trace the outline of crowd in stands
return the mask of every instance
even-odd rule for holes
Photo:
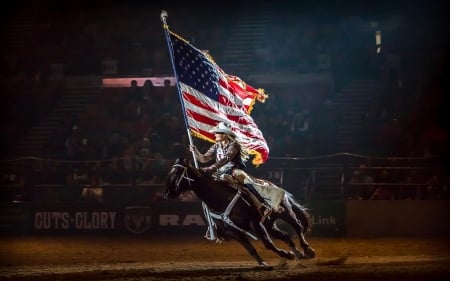
[[[381,76],[379,91],[366,109],[363,126],[361,128],[361,150],[367,153],[375,153],[379,155],[409,157],[419,157],[448,156],[450,152],[449,141],[449,135],[445,114],[448,101],[446,86],[443,79],[447,66],[441,65],[429,66],[422,71],[428,70],[435,75],[417,77],[405,74],[410,62],[406,61],[399,70],[391,68],[386,71],[380,71]],[[432,55],[433,60],[444,61],[449,57],[438,52]]]
[[[141,88],[134,83],[126,88],[104,88],[93,103],[88,106],[80,115],[66,117],[51,137],[42,156],[48,159],[60,159],[66,161],[73,161],[74,165],[56,165],[52,163],[45,167],[35,167],[35,171],[42,171],[34,175],[33,182],[37,184],[54,183],[69,184],[74,181],[73,172],[77,171],[76,182],[91,188],[91,179],[95,179],[96,185],[103,186],[113,184],[142,184],[147,185],[162,184],[167,171],[174,159],[178,157],[191,157],[188,148],[188,141],[176,87],[171,86],[155,87],[147,81]],[[338,152],[331,150],[330,146],[335,140],[335,132],[324,132],[325,129],[336,130],[338,118],[335,106],[326,94],[321,100],[319,95],[305,96],[279,92],[271,96],[265,104],[255,104],[253,116],[268,141],[272,157],[306,157]],[[388,169],[372,171],[370,167],[363,167],[359,173],[374,172],[362,179],[357,175],[349,181],[350,190],[362,183],[357,192],[348,195],[347,199],[448,199],[448,177],[445,172],[429,171],[419,178],[416,170],[400,173]],[[383,155],[403,157],[440,155],[402,154],[398,152]],[[147,197],[161,198],[161,192],[153,188],[154,194],[145,193]],[[202,142],[198,145],[207,147],[208,143]],[[376,149],[384,148],[373,144]],[[95,194],[84,191],[84,194]],[[83,161],[88,164],[80,165]]]
[[[348,200],[446,200],[450,199],[449,177],[445,169],[433,167],[432,168],[426,167],[405,168],[397,167],[375,167],[366,163],[362,163],[352,173],[348,182],[348,186],[345,198]]]
[[[365,75],[378,75],[379,91],[367,109],[361,133],[361,151],[382,156],[425,157],[449,155],[448,130],[441,121],[445,112],[446,90],[442,80],[448,64],[428,65],[425,61],[445,62],[448,54],[427,49],[422,61],[413,61],[419,47],[408,52],[411,38],[403,44],[387,50],[400,58],[400,64],[393,67],[389,55],[377,55],[360,36],[362,32],[353,26],[354,18],[334,27],[332,23],[320,24],[309,18],[287,24],[283,21],[275,22],[263,47],[255,52],[265,61],[262,69],[301,72],[317,72],[317,60],[320,55],[329,55],[333,66],[330,70],[339,86],[342,77],[356,74],[344,69],[354,67]],[[107,9],[95,6],[92,10],[58,9],[45,12],[37,8],[30,13],[38,17],[42,32],[33,36],[38,46],[32,50],[5,50],[7,59],[2,64],[3,76],[22,88],[7,89],[5,111],[2,107],[2,148],[7,149],[20,140],[31,127],[49,112],[58,97],[64,93],[64,87],[49,79],[48,64],[63,63],[65,75],[102,75],[101,62],[106,59],[116,59],[120,74],[133,75],[160,75],[172,72],[158,10],[141,9],[137,6],[112,6]],[[103,88],[93,103],[77,116],[67,115],[50,138],[40,157],[90,163],[88,167],[65,165],[63,173],[49,175],[59,168],[37,164],[34,168],[42,173],[32,180],[36,183],[60,182],[69,185],[76,179],[88,185],[95,177],[95,184],[161,184],[171,160],[179,156],[189,157],[187,135],[176,89],[172,86],[156,87],[148,82],[141,87],[133,84],[126,88]],[[308,88],[273,85],[266,88],[269,98],[265,104],[256,104],[252,116],[263,132],[271,151],[271,157],[306,157],[342,152],[334,150],[340,116],[335,94],[340,88]],[[173,25],[179,33],[200,47],[207,46],[211,54],[217,54],[219,64],[228,30],[230,18],[221,17],[211,22],[218,10],[212,8],[206,19],[191,18],[186,21],[183,8],[174,6],[170,12]],[[435,181],[449,183],[444,172],[436,172],[419,182],[430,182],[426,190],[419,189],[413,194],[389,193],[377,186],[367,194],[350,195],[361,199],[389,198],[437,199],[442,196],[448,198],[448,193],[433,195]],[[380,176],[371,175],[374,183],[386,182],[381,175],[413,182],[416,175],[393,176],[380,172]],[[75,170],[82,172],[83,176],[73,176]],[[199,28],[207,19],[210,23]],[[421,73],[411,73],[418,68]]]

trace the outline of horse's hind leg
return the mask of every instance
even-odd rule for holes
[[[305,239],[304,235],[309,225],[308,216],[304,209],[295,202],[292,198],[284,197],[282,202],[286,209],[284,215],[282,219],[292,227],[295,231],[299,239],[299,243],[305,254],[307,258],[315,258],[315,251],[309,244]]]
[[[307,257],[312,258],[314,258],[316,254],[315,255],[315,250],[312,248],[306,240],[304,234],[305,233],[303,227],[302,227],[300,222],[299,221],[297,225],[300,225],[300,229],[296,230],[298,237],[300,245]]]
[[[270,222],[273,223],[271,228],[268,227],[267,229],[269,233],[273,238],[278,239],[286,243],[292,250],[294,254],[297,259],[302,259],[306,258],[304,253],[297,248],[297,246],[286,231],[279,229],[275,222]],[[270,224],[266,225],[269,226],[269,225]]]
[[[295,257],[294,253],[290,251],[287,251],[283,249],[276,247],[272,240],[271,239],[264,225],[260,222],[256,223],[255,221],[254,226],[254,228],[258,235],[261,239],[263,244],[264,244],[265,248],[273,251],[279,255],[281,257],[288,259],[294,259]]]
[[[304,236],[304,230],[302,224],[299,220],[296,219],[296,217],[288,216],[290,217],[284,218],[284,221],[290,225],[294,230],[298,236],[300,245],[303,250],[305,255],[298,256],[298,258],[314,258],[315,256],[315,251],[309,244],[306,240]]]

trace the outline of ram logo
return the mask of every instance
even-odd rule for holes
[[[145,232],[150,228],[151,224],[151,208],[146,206],[131,206],[125,207],[124,216],[124,220],[126,229],[130,232],[136,234],[141,234]]]

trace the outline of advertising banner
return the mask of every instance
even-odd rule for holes
[[[144,235],[142,234],[161,234],[165,235],[172,234],[200,233],[205,230],[205,223],[200,202],[150,202],[147,204],[136,204],[118,205],[89,203],[59,204],[49,204],[38,206],[33,206],[30,213],[29,226],[32,233],[39,234],[103,234],[107,233]]]
[[[40,206],[33,206],[30,215],[30,228],[33,233],[65,234],[84,233],[88,234],[103,233],[116,233],[123,230],[123,212],[121,206],[94,204],[78,204],[48,204]]]
[[[128,233],[140,234],[147,233],[167,235],[192,234],[204,234],[206,231],[206,224],[200,202],[181,202],[173,201],[171,202],[160,202],[152,204],[152,206],[128,206],[124,208],[125,228]],[[310,213],[312,226],[311,231],[308,235],[318,237],[340,237],[345,235],[345,205],[343,201],[312,201],[305,205]],[[279,222],[280,227],[287,227],[283,222]]]
[[[312,227],[310,235],[314,237],[341,237],[345,235],[345,205],[344,201],[338,200],[336,201],[312,201],[304,205],[308,208],[308,212],[312,215],[311,216]]]
[[[183,235],[188,234],[203,235],[207,229],[202,207],[200,202],[160,201],[162,202],[150,202],[146,204],[136,204],[116,205],[87,203],[83,204],[48,204],[40,206],[33,206],[30,213],[29,228],[33,233],[64,234],[103,234],[108,233],[142,235]],[[307,235],[333,237],[344,235],[345,215],[343,201],[318,201],[311,202],[306,206],[311,216],[312,232]],[[280,227],[284,227],[283,222],[279,222]]]
[[[303,205],[307,210],[310,215],[310,225],[311,223],[310,231],[306,233],[306,236],[319,237],[341,237],[345,235],[345,205],[343,201],[311,201]],[[278,224],[281,229],[293,235],[294,235],[293,229],[283,222],[281,220]]]

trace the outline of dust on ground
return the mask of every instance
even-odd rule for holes
[[[131,236],[55,236],[6,236],[0,237],[0,280],[84,280],[146,281],[161,280],[287,280],[378,280],[389,281],[406,279],[410,281],[427,280],[450,280],[450,239],[390,238],[377,239],[319,238],[308,238],[309,242],[316,250],[316,258],[308,260],[282,260],[272,252],[264,248],[258,240],[253,243],[265,261],[269,264],[269,268],[260,268],[242,246],[233,241],[226,241],[220,244],[208,241],[200,237],[151,237]],[[288,249],[282,242],[275,242],[278,246]]]

